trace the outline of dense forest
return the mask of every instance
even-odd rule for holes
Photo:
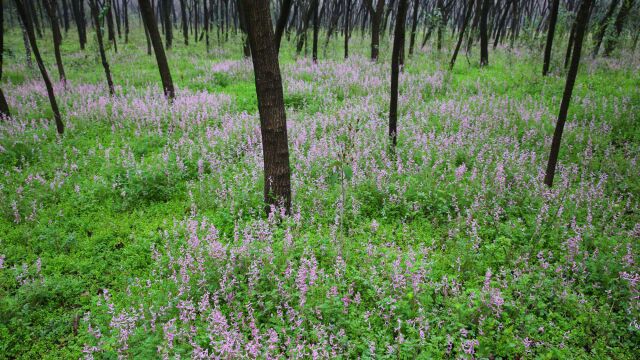
[[[400,359],[637,359],[640,337],[640,0],[0,0],[0,359],[283,359],[287,358]]]

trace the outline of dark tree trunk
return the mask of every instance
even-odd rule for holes
[[[572,51],[575,38],[576,26],[576,22],[574,19],[574,21],[571,28],[566,52],[565,57],[564,66],[565,70],[569,65],[570,64]]]
[[[284,0],[281,5],[280,12],[277,22],[276,27],[275,33],[276,47],[279,50],[281,43],[281,39],[288,21],[290,12],[294,0]]]
[[[282,83],[268,0],[241,0],[247,10],[248,29],[255,76],[256,89],[261,126],[264,168],[264,195],[266,213],[270,213],[272,205],[282,205],[289,214],[291,207],[291,187],[288,142]]]
[[[371,60],[377,61],[379,54],[380,32],[381,23],[384,10],[384,4],[385,0],[377,0],[376,6],[374,10],[372,3],[372,0],[364,0],[367,7],[371,16]]]
[[[604,16],[600,22],[597,31],[594,36],[595,44],[592,54],[595,57],[598,53],[606,32],[608,26],[611,18],[617,7],[619,0],[612,0],[608,9]]]
[[[146,41],[147,47],[147,55],[149,55],[149,57],[152,53],[152,46],[148,29],[147,28],[143,21],[143,26],[144,28]]]
[[[480,66],[482,67],[487,66],[489,62],[488,57],[488,15],[491,5],[492,0],[483,0],[482,11],[480,22],[480,33],[481,51]]]
[[[69,17],[68,4],[67,0],[62,0],[63,21],[63,23],[65,34],[66,35],[68,31],[69,27]]]
[[[391,66],[391,89],[390,100],[389,123],[389,136],[392,148],[395,148],[397,141],[397,119],[398,97],[399,70],[401,53],[404,42],[407,5],[407,0],[399,0],[397,16],[394,37]]]
[[[128,0],[123,0],[123,18],[124,22],[125,40],[125,44],[128,44],[129,36],[129,30],[128,9]]]
[[[107,11],[106,12],[106,18],[108,31],[108,35],[109,41],[111,41],[113,45],[114,50],[117,54],[117,42],[115,34],[113,16],[113,10],[112,1],[114,0],[106,0]]]
[[[4,7],[3,0],[0,0],[0,82],[2,78],[3,62],[4,40],[4,16],[3,11],[4,13]],[[3,92],[0,86],[0,121],[10,116],[10,112],[9,107]]]
[[[46,87],[48,96],[54,116],[54,118],[56,125],[57,131],[61,136],[64,132],[64,127],[55,97],[54,90],[41,56],[37,46],[36,38],[31,19],[22,1],[23,0],[15,0],[17,11],[25,26],[29,41],[41,74]]]
[[[25,51],[25,61],[29,69],[32,69],[33,67],[32,59],[31,54],[31,49],[27,32],[25,24],[23,23],[21,18],[19,18],[19,22],[21,29],[23,39],[23,43]]]
[[[497,26],[495,33],[494,46],[494,50],[500,42],[502,35],[505,30],[506,21],[508,13],[513,1],[511,0],[507,0],[504,11],[497,25]]]
[[[349,54],[349,46],[350,30],[351,4],[352,0],[346,0],[345,10],[344,27],[344,58],[348,60]]]
[[[165,35],[166,49],[170,49],[172,45],[172,28],[170,8],[171,6],[171,0],[160,0],[164,2],[162,2],[162,9],[163,9],[162,13],[163,21],[165,31]]]
[[[410,37],[409,53],[408,51],[409,56],[412,56],[413,54],[415,43],[415,39],[417,31],[418,16],[420,0],[414,0],[414,3],[412,17],[412,25]]]
[[[120,9],[118,4],[118,0],[112,0],[113,8],[115,19],[118,37],[119,38],[121,39],[121,18]]]
[[[96,31],[98,47],[101,60],[106,77],[110,95],[113,96],[115,93],[114,87],[109,66],[104,48],[103,42],[102,31],[100,21],[98,8],[95,0],[89,0],[89,4]]]
[[[182,29],[184,40],[184,44],[188,46],[188,32],[189,32],[188,28],[187,11],[186,4],[186,0],[180,0],[181,12],[181,21]]]
[[[549,25],[544,55],[543,70],[543,76],[546,76],[549,70],[551,58],[552,47],[557,19],[560,0],[552,0],[550,17],[549,18]]]
[[[318,56],[317,51],[318,53],[318,47],[319,25],[320,27],[319,18],[319,1],[314,1],[313,18],[313,36],[312,57],[313,63],[317,63]]]
[[[209,17],[208,0],[203,0],[203,13],[204,17],[203,30],[205,38],[205,41],[207,53],[209,52],[209,47],[210,43],[209,42],[209,24],[210,20]]]
[[[463,21],[462,28],[461,28],[454,52],[451,59],[449,69],[452,70],[454,66],[464,37],[465,31],[467,27],[470,20],[473,9],[474,3],[475,0],[469,0],[466,8],[465,15]]]
[[[618,14],[614,23],[614,28],[615,32],[608,40],[605,45],[605,56],[609,56],[615,48],[617,44],[627,18],[634,4],[634,0],[623,0],[622,6],[618,13]],[[639,29],[635,31],[640,31]]]
[[[40,26],[40,20],[38,19],[37,8],[38,2],[35,2],[35,6],[33,0],[24,0],[24,4],[26,13],[30,18],[35,29],[35,32],[39,38],[42,38],[43,36],[42,30]]]
[[[81,0],[71,0],[72,8],[77,29],[80,47],[81,50],[84,50],[86,42],[86,28],[85,23],[83,1]]]
[[[171,101],[175,97],[175,92],[166,56],[154,14],[154,12],[149,0],[139,0],[140,9],[145,25],[148,30],[150,39],[153,46],[163,86],[165,96]]]
[[[572,60],[567,77],[559,114],[552,142],[550,155],[546,171],[544,182],[547,186],[551,187],[553,183],[564,125],[566,121],[569,105],[578,71],[583,41],[589,19],[589,13],[592,0],[583,0],[578,12],[576,20],[576,30]]]
[[[194,0],[193,18],[194,28],[194,42],[198,43],[198,24],[199,6],[198,8],[199,3],[198,0]]]
[[[54,53],[55,59],[60,81],[64,82],[66,81],[66,77],[60,51],[60,47],[62,39],[62,37],[60,29],[56,15],[56,7],[55,3],[51,0],[43,0],[44,6],[50,21],[52,32],[53,39]]]

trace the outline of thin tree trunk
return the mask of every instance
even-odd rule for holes
[[[107,8],[106,15],[106,19],[108,31],[108,37],[111,42],[112,42],[114,50],[117,54],[117,40],[115,34],[113,16],[113,10],[112,1],[114,0],[107,0],[105,1]]]
[[[173,34],[172,29],[172,25],[171,21],[170,12],[171,0],[163,0],[162,7],[163,11],[162,12],[163,22],[165,30],[165,34],[166,48],[170,49],[172,45]]]
[[[632,9],[634,4],[634,0],[623,0],[622,6],[618,13],[618,14],[614,23],[614,33],[608,40],[605,45],[605,56],[610,56],[617,44],[627,18]]]
[[[103,41],[101,26],[100,21],[98,8],[95,0],[89,0],[90,8],[96,31],[98,47],[101,60],[106,77],[110,95],[113,96],[115,93],[114,87],[109,66],[104,48]]]
[[[389,123],[389,132],[388,134],[391,141],[391,145],[392,149],[395,149],[397,142],[397,114],[398,102],[399,72],[401,51],[404,43],[405,29],[407,6],[407,0],[399,0],[392,53],[391,68],[391,89],[390,100]]]
[[[4,16],[3,11],[4,13],[4,7],[3,0],[0,0],[0,81],[2,80],[3,62],[4,40]],[[7,101],[0,86],[0,121],[10,116],[10,110]]]
[[[312,59],[313,63],[317,63],[318,56],[317,51],[318,53],[318,45],[319,25],[320,27],[319,18],[319,11],[318,9],[319,5],[319,1],[315,1],[317,2],[314,2],[313,17],[313,36]]]
[[[175,91],[162,41],[157,25],[153,9],[149,0],[139,0],[139,4],[144,23],[149,32],[150,39],[153,46],[163,86],[163,90],[166,97],[171,101],[172,101],[175,95]]]
[[[43,0],[44,6],[50,21],[52,32],[53,39],[54,53],[55,59],[60,81],[66,82],[66,77],[60,51],[60,46],[62,39],[60,29],[56,15],[56,7],[55,3],[50,0]]]
[[[276,25],[275,37],[276,43],[276,47],[279,51],[281,43],[281,39],[288,21],[290,12],[294,0],[284,0],[281,5],[280,12]]]
[[[469,0],[466,9],[461,30],[460,31],[458,40],[453,54],[450,63],[449,69],[452,70],[454,66],[464,37],[465,31],[467,27],[470,20],[475,0]]]
[[[489,62],[488,57],[488,15],[491,5],[491,0],[484,0],[482,7],[482,12],[480,20],[480,31],[481,49],[481,53],[480,66],[482,67],[487,66]]]
[[[129,29],[128,8],[128,0],[123,0],[123,8],[124,16],[123,14],[125,37],[125,44],[128,44],[129,38]]]
[[[42,58],[38,49],[35,34],[31,20],[27,11],[21,0],[15,0],[16,7],[26,29],[30,44],[47,90],[48,97],[54,114],[54,118],[56,125],[57,131],[61,136],[64,132],[64,128],[52,85]]]
[[[583,41],[589,19],[589,12],[592,0],[583,0],[578,12],[576,20],[576,32],[572,59],[571,64],[567,77],[559,114],[552,142],[550,155],[546,171],[544,182],[550,188],[553,184],[564,126],[566,120],[573,89],[578,71]]]
[[[411,30],[410,39],[409,51],[408,53],[410,57],[413,55],[415,43],[415,39],[417,31],[418,15],[420,0],[414,0],[414,3],[412,17],[412,26]]]
[[[286,212],[290,214],[291,204],[291,189],[289,155],[287,135],[286,116],[284,103],[282,83],[268,0],[241,0],[247,10],[248,30],[254,67],[256,88],[261,127],[264,168],[264,188],[265,210],[269,215],[272,206],[283,206]]]
[[[545,48],[543,66],[543,76],[546,76],[549,70],[551,58],[552,47],[557,19],[560,0],[552,0],[550,17],[549,20],[549,25],[546,44]]]
[[[78,33],[79,42],[81,50],[84,50],[86,42],[86,31],[84,13],[83,0],[71,0],[72,9]]]
[[[608,9],[606,13],[600,22],[599,27],[598,25],[598,30],[594,36],[595,44],[593,49],[592,56],[594,57],[598,54],[601,44],[603,40],[612,15],[617,7],[619,0],[612,0]]]
[[[186,0],[180,0],[181,12],[181,21],[182,29],[184,40],[184,44],[188,46],[188,22],[187,17]]]
[[[348,60],[349,54],[349,48],[350,28],[351,15],[350,10],[351,12],[351,4],[352,0],[345,0],[346,2],[345,10],[346,12],[344,20],[344,58]]]

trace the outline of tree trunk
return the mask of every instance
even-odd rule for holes
[[[129,30],[128,9],[128,0],[123,0],[123,9],[124,15],[123,13],[124,21],[125,40],[125,44],[128,44],[129,38]]]
[[[173,38],[170,8],[171,4],[171,0],[160,0],[164,2],[162,2],[162,15],[163,19],[162,19],[164,26],[165,31],[165,35],[166,49],[170,49],[172,45],[172,40]]]
[[[608,40],[605,45],[605,56],[608,56],[612,53],[616,46],[619,38],[622,31],[627,18],[634,4],[634,0],[623,0],[623,3],[614,23],[614,28],[615,32]]]
[[[279,50],[281,43],[281,39],[288,21],[289,16],[290,12],[293,2],[293,0],[284,0],[281,5],[280,9],[280,13],[277,21],[275,34],[276,48]]]
[[[291,190],[289,156],[286,120],[282,83],[268,0],[241,0],[247,10],[248,29],[255,76],[256,89],[261,126],[264,168],[264,189],[265,209],[268,215],[272,206],[283,206],[286,212],[290,214],[291,204]]]
[[[188,24],[187,15],[186,0],[180,0],[181,12],[181,20],[182,30],[184,39],[184,43],[187,47],[188,45]]]
[[[313,38],[312,55],[312,59],[314,63],[317,63],[318,55],[317,56],[318,49],[318,45],[319,25],[320,27],[319,20],[319,11],[318,9],[319,5],[319,1],[315,1],[317,2],[314,2],[313,17]]]
[[[452,70],[454,66],[464,37],[465,31],[467,27],[470,20],[475,0],[469,0],[467,4],[465,15],[463,21],[462,27],[460,31],[458,40],[453,54],[450,63],[449,69]]]
[[[559,114],[552,142],[550,155],[546,171],[544,182],[547,186],[552,187],[557,163],[563,130],[566,120],[573,89],[578,71],[583,41],[589,19],[589,12],[592,0],[583,0],[578,12],[576,20],[576,30],[573,53],[570,68],[567,77]]]
[[[65,32],[65,36],[68,32],[69,26],[69,16],[68,5],[67,0],[62,0],[63,20],[63,24]]]
[[[543,76],[546,76],[549,70],[551,57],[552,47],[557,19],[560,0],[552,0],[550,17],[549,20],[549,25],[544,55],[543,70]]]
[[[0,82],[2,78],[3,62],[4,40],[4,28],[3,17],[4,7],[3,0],[0,0]],[[0,86],[0,121],[10,116],[10,112],[7,101]]]
[[[601,20],[599,24],[597,32],[594,36],[595,44],[593,49],[592,56],[594,57],[598,54],[601,44],[603,40],[612,15],[617,7],[619,0],[612,0],[608,9],[604,16]]]
[[[96,31],[98,47],[101,60],[105,73],[109,90],[109,93],[112,97],[115,93],[114,86],[112,79],[110,70],[103,44],[103,40],[98,8],[95,0],[89,0],[89,4]]]
[[[350,12],[351,8],[351,4],[352,0],[346,0],[345,10],[344,27],[344,58],[348,60],[349,54],[349,48],[350,28],[351,14]]]
[[[175,95],[175,92],[166,56],[154,14],[154,12],[149,0],[139,0],[140,9],[145,25],[148,30],[150,39],[153,46],[163,86],[163,90],[166,97],[171,101],[172,101]]]
[[[412,17],[412,26],[411,30],[410,39],[409,51],[408,53],[410,57],[413,55],[414,48],[415,44],[415,39],[417,31],[418,15],[420,0],[414,0],[414,3]]]
[[[80,47],[81,50],[84,50],[86,42],[86,28],[85,23],[83,1],[81,0],[71,0],[72,4],[72,10],[77,28]]]
[[[117,54],[117,42],[115,34],[113,16],[113,10],[112,1],[114,0],[106,0],[105,2],[107,7],[106,16],[107,25],[108,31],[108,35],[109,41],[111,41],[113,45],[114,50]]]
[[[377,0],[376,6],[374,10],[372,3],[372,0],[364,0],[367,7],[371,16],[371,61],[377,61],[379,54],[380,33],[380,29],[382,17],[384,9],[384,4],[385,0]]]
[[[391,66],[391,89],[390,100],[389,123],[389,137],[391,141],[391,146],[393,150],[397,143],[397,119],[398,97],[399,69],[401,52],[404,42],[407,5],[407,0],[399,0],[394,37]]]
[[[61,136],[64,132],[64,128],[52,85],[42,58],[38,49],[35,34],[31,20],[32,20],[27,12],[27,11],[21,0],[15,0],[17,11],[25,26],[28,38],[42,77],[46,87],[48,96],[54,116],[54,118],[56,125],[57,131]]]
[[[60,46],[62,39],[61,33],[56,14],[56,7],[55,3],[51,0],[43,0],[44,6],[50,21],[52,32],[53,39],[54,53],[55,59],[60,81],[66,82],[66,78],[64,68],[60,51]]]
[[[487,66],[489,62],[488,57],[488,15],[491,5],[492,0],[484,0],[482,7],[482,12],[480,20],[480,31],[481,49],[481,53],[480,66],[482,67]]]

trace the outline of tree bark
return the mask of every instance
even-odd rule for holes
[[[4,13],[4,7],[3,0],[0,0],[0,82],[2,78],[3,64],[4,39],[4,16],[3,11]],[[10,116],[10,112],[9,107],[1,87],[0,88],[0,122],[5,118]]]
[[[106,77],[110,95],[113,96],[115,92],[110,70],[103,44],[103,40],[98,8],[95,0],[89,0],[90,8],[96,31],[98,47],[101,60]]]
[[[543,76],[546,76],[549,70],[551,57],[552,47],[557,19],[560,0],[552,0],[550,17],[549,20],[549,25],[546,44],[545,48],[543,66]]]
[[[50,21],[52,32],[53,39],[54,53],[55,59],[60,81],[66,82],[66,77],[60,51],[60,47],[62,39],[62,37],[56,14],[56,7],[55,3],[51,0],[43,0],[44,6]]]
[[[314,2],[313,17],[313,38],[312,55],[312,59],[314,63],[317,63],[318,56],[317,51],[318,53],[318,47],[319,25],[320,27],[319,20],[319,11],[318,9],[319,5],[319,1],[315,1],[317,2]]]
[[[634,4],[634,0],[623,0],[622,6],[618,13],[618,14],[614,23],[614,33],[610,39],[606,42],[605,47],[605,56],[610,56],[617,44],[619,38],[622,31],[627,18],[632,9]]]
[[[85,23],[83,1],[81,0],[71,0],[72,8],[77,29],[80,47],[81,50],[84,50],[86,42],[86,28]]]
[[[289,156],[286,120],[282,83],[268,0],[241,0],[247,12],[248,30],[254,69],[259,112],[260,116],[263,151],[264,171],[264,188],[265,210],[269,215],[272,205],[283,206],[286,212],[290,214],[291,204],[291,190]]]
[[[397,143],[397,119],[399,75],[400,59],[402,49],[404,42],[407,5],[407,0],[399,0],[397,16],[394,37],[391,66],[391,89],[390,100],[389,123],[389,136],[392,149],[394,149]]]
[[[166,97],[171,101],[172,101],[175,95],[175,92],[166,56],[152,7],[149,0],[139,0],[140,10],[152,44],[156,58],[163,86],[163,90]]]
[[[375,10],[372,4],[372,0],[364,0],[366,6],[371,16],[371,61],[377,61],[379,54],[380,33],[380,29],[382,17],[384,9],[384,4],[385,0],[377,0]]]
[[[59,110],[52,85],[38,48],[34,31],[31,19],[22,1],[23,0],[15,0],[17,11],[25,26],[28,38],[39,69],[46,87],[48,96],[54,116],[54,118],[56,125],[57,131],[61,136],[64,132],[64,127]]]
[[[420,0],[414,0],[414,3],[412,17],[412,25],[410,37],[409,53],[408,51],[409,57],[413,55],[415,43],[415,39],[417,31],[418,15]]]
[[[480,20],[480,29],[481,51],[480,66],[482,67],[487,66],[489,62],[488,57],[488,15],[491,5],[492,0],[484,0],[482,7],[482,12]]]
[[[604,16],[601,20],[599,24],[598,29],[594,37],[595,43],[592,54],[593,57],[597,56],[600,47],[603,40],[612,15],[617,7],[619,0],[612,0],[608,9]]]
[[[569,105],[578,71],[584,36],[589,19],[589,12],[592,0],[583,0],[578,12],[576,20],[576,30],[572,60],[567,77],[559,114],[552,142],[550,155],[546,171],[544,182],[547,186],[552,187],[554,178],[564,125],[566,121]]]
[[[350,30],[351,4],[352,0],[345,0],[346,2],[345,7],[344,30],[344,58],[348,60],[349,54],[349,46]]]
[[[450,64],[449,70],[452,70],[454,66],[464,37],[465,31],[467,27],[470,20],[475,0],[469,0],[467,4],[466,11],[463,21],[462,27],[460,31],[458,40],[453,54],[451,59]]]

